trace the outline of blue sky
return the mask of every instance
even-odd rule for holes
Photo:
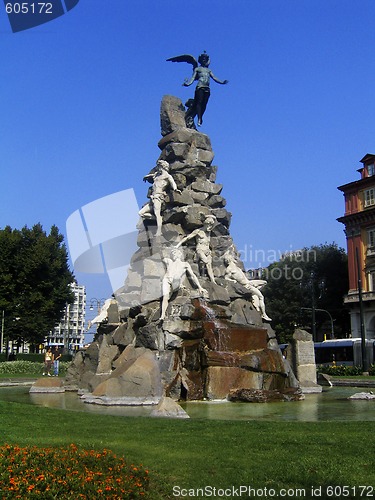
[[[186,52],[197,57],[204,49],[210,54],[212,71],[220,78],[231,81],[226,87],[212,83],[211,97],[201,130],[210,136],[215,154],[214,164],[219,167],[217,181],[224,185],[223,193],[232,216],[231,233],[249,268],[268,263],[250,258],[264,253],[267,260],[276,254],[314,244],[335,242],[345,248],[344,228],[335,219],[343,214],[344,202],[337,186],[358,179],[359,160],[367,153],[375,153],[374,125],[375,33],[369,21],[375,18],[375,2],[370,0],[246,0],[174,1],[80,0],[79,4],[67,14],[51,22],[23,32],[12,33],[6,14],[0,10],[0,97],[1,101],[0,158],[1,185],[0,208],[0,227],[7,225],[16,228],[41,222],[47,231],[55,223],[65,235],[65,223],[70,214],[85,204],[124,189],[133,188],[140,206],[146,201],[147,187],[141,179],[154,166],[159,154],[157,144],[160,138],[159,111],[162,95],[173,94],[184,100],[192,95],[193,87],[183,88],[182,81],[191,75],[191,65],[165,62],[166,58]],[[100,275],[91,276],[79,273],[79,283],[87,285],[88,298],[107,298],[111,293],[109,282]]]

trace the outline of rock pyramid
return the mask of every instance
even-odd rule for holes
[[[161,151],[157,166],[144,177],[153,184],[148,191],[149,202],[141,209],[138,227],[138,249],[132,257],[124,286],[116,292],[105,321],[100,325],[94,342],[77,356],[68,371],[66,386],[87,391],[86,401],[102,404],[157,404],[162,397],[189,400],[239,398],[241,393],[255,391],[289,393],[298,388],[298,383],[282,355],[264,309],[258,283],[252,282],[246,274],[229,230],[231,217],[222,194],[222,185],[216,183],[217,167],[212,165],[214,155],[209,136],[185,126],[184,107],[178,97],[164,96],[161,106],[161,139],[158,144]],[[165,168],[162,195],[154,189],[156,176],[164,164]],[[160,218],[158,223],[157,208],[159,202]]]

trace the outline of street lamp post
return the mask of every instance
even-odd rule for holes
[[[364,319],[363,301],[362,292],[362,287],[361,270],[358,249],[356,246],[355,252],[357,272],[358,294],[360,314],[360,325],[361,343],[362,365],[362,369],[364,373],[368,373],[369,365],[367,356],[366,345],[366,337]]]
[[[317,312],[316,303],[315,286],[317,285],[320,290],[320,294],[318,298],[321,298],[325,286],[325,282],[322,278],[317,284],[315,278],[315,273],[311,271],[310,277],[305,286],[311,290],[311,298],[312,308],[300,308],[303,309],[307,309],[311,310],[312,314],[312,339],[314,343],[316,340],[316,310]],[[302,281],[300,285],[302,288]]]
[[[102,306],[105,302],[105,299],[103,298],[99,299],[95,298],[91,298],[93,299],[90,299],[90,305],[89,307],[90,311],[94,310],[94,305],[96,305],[98,314],[99,314]]]
[[[330,319],[331,327],[331,339],[335,338],[334,337],[334,324],[333,326],[334,321],[331,314],[327,310],[318,308],[315,308],[315,311],[318,312],[323,312],[327,313]],[[311,310],[311,308],[309,308],[301,307],[301,310]]]
[[[92,311],[94,310],[94,306],[95,306],[97,311],[97,315],[99,315],[102,307],[105,303],[105,300],[107,299],[101,298],[99,299],[95,298],[91,298],[89,302],[89,310]],[[91,324],[91,319],[88,323],[87,331],[89,331],[92,325]]]

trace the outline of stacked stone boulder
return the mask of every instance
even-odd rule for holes
[[[274,390],[298,389],[298,383],[279,349],[274,333],[268,324],[263,323],[259,312],[252,305],[250,292],[240,284],[225,279],[224,253],[237,251],[229,231],[231,217],[222,194],[223,185],[216,183],[217,166],[212,165],[214,155],[209,137],[193,129],[185,128],[184,108],[180,100],[172,96],[164,96],[161,108],[161,139],[158,144],[161,151],[159,159],[166,160],[179,191],[169,190],[162,212],[163,219],[162,236],[156,236],[156,221],[140,219],[138,225],[138,249],[133,256],[124,286],[115,293],[116,300],[108,314],[107,322],[101,324],[95,340],[86,351],[79,354],[69,369],[66,384],[70,388],[88,391],[92,402],[115,401],[115,404],[134,402],[141,404],[158,402],[163,396],[177,399],[225,399],[231,391],[239,389]],[[208,298],[203,299],[192,283],[187,278],[180,290],[170,298],[165,321],[160,321],[162,289],[162,279],[165,273],[163,258],[182,238],[203,225],[204,218],[209,215],[215,216],[216,223],[211,233],[210,243],[216,284],[210,281],[196,259],[194,238],[182,246],[184,257],[208,293]]]

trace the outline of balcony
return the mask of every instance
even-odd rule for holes
[[[344,296],[344,303],[346,304],[350,304],[359,302],[359,295],[357,291],[355,292],[350,292],[348,295]],[[365,301],[371,301],[371,300],[375,301],[375,291],[370,291],[372,292],[362,292],[362,300]]]

